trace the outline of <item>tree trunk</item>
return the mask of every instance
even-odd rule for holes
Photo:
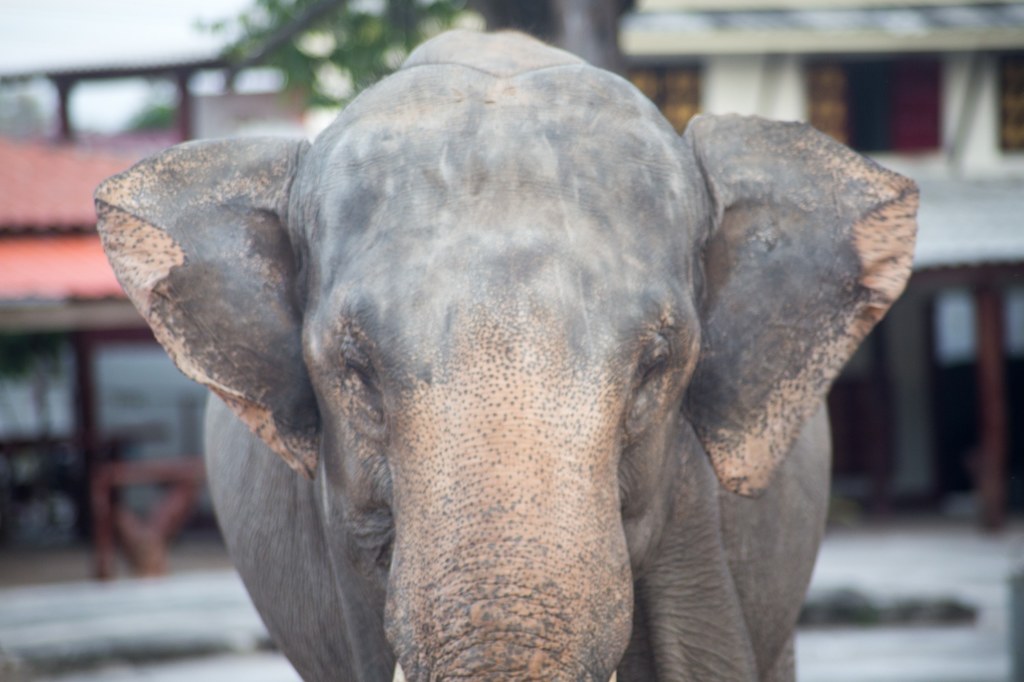
[[[517,2],[509,2],[505,0],[471,0],[470,7],[482,15],[489,30],[517,30],[527,33],[543,40],[551,41],[556,39],[555,24],[549,0],[521,0]]]
[[[624,72],[623,59],[617,43],[619,14],[631,4],[628,0],[524,0],[512,3],[501,0],[475,0],[469,4],[484,17],[489,30],[520,30],[574,53],[596,66],[620,73]]]
[[[624,72],[622,56],[618,44],[618,31],[619,3],[614,0],[553,0],[552,5],[558,31],[556,41],[560,47],[576,54],[594,65],[619,73]]]

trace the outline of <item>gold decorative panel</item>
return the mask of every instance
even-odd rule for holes
[[[630,81],[660,108],[662,113],[678,132],[682,132],[692,117],[700,112],[700,70],[696,67],[661,68],[634,69],[629,72]]]
[[[834,64],[821,64],[809,66],[807,74],[809,113],[809,121],[813,126],[842,143],[849,144],[849,114],[847,104],[847,77],[841,66]]]
[[[1020,56],[1006,57],[1002,60],[1001,69],[1000,97],[1001,123],[1000,128],[1002,149],[1008,151],[1015,151],[1024,150],[1024,57]]]

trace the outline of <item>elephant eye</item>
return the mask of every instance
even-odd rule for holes
[[[668,363],[671,352],[669,341],[662,334],[657,334],[644,350],[637,368],[637,373],[642,385],[662,371]]]
[[[634,437],[644,430],[650,410],[658,401],[658,388],[661,384],[656,380],[662,377],[671,357],[671,345],[666,337],[658,333],[647,345],[641,355],[637,366],[635,390],[626,420],[626,430],[630,437]]]
[[[354,400],[355,416],[375,434],[383,427],[384,419],[383,400],[378,386],[377,375],[368,356],[351,337],[346,337],[341,348],[346,378],[344,382],[349,394]]]
[[[372,562],[375,567],[385,573],[389,570],[393,551],[394,533],[394,523],[391,510],[387,507],[377,507],[369,510],[361,510],[355,518],[350,529],[352,538],[355,544],[363,553],[364,558]]]
[[[368,364],[346,357],[345,360],[345,366],[346,370],[352,373],[367,387],[373,387],[374,381],[372,368]]]
[[[342,354],[346,370],[354,373],[366,384],[372,384],[374,379],[372,367],[368,357],[351,337],[347,337],[342,344]]]

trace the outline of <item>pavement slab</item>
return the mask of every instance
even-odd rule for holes
[[[108,582],[81,582],[0,590],[0,660],[15,661],[20,667],[39,672],[53,672],[94,666],[110,661],[142,662],[229,652],[253,652],[271,647],[270,639],[237,574],[230,570]]]
[[[999,533],[981,533],[973,525],[927,522],[852,529],[834,529],[826,535],[812,580],[809,598],[822,591],[853,588],[879,599],[951,597],[977,608],[977,622],[967,626],[802,629],[797,638],[798,679],[802,682],[1006,682],[1011,679],[1010,646],[1010,575],[1024,568],[1024,525],[1017,521]]]
[[[0,680],[47,682],[108,682],[184,680],[191,682],[298,682],[298,676],[283,657],[275,651],[236,573],[229,570],[205,570],[152,579],[128,579],[108,583],[82,582],[0,589]],[[977,622],[967,625],[896,627],[837,627],[801,629],[797,641],[798,679],[802,682],[1004,682],[1010,678],[1009,575],[1024,567],[1024,524],[1018,522],[1000,534],[983,534],[966,525],[920,524],[833,530],[826,537],[812,583],[811,594],[840,589],[856,589],[877,599],[954,597],[978,608]]]
[[[33,682],[180,682],[184,680],[191,682],[226,682],[234,680],[248,682],[302,682],[301,678],[282,655],[271,651],[245,654],[221,655],[182,661],[133,665],[123,664],[105,666],[96,670],[38,679]]]

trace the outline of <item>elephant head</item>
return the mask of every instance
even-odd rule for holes
[[[755,496],[764,489],[841,366],[902,290],[911,265],[916,187],[806,126],[733,116],[700,116],[679,138],[650,102],[625,81],[521,35],[448,34],[419,48],[400,71],[364,93],[313,143],[264,139],[195,142],[173,148],[106,182],[96,193],[101,236],[127,293],[182,371],[216,392],[267,445],[315,487],[333,556],[352,556],[386,594],[385,623],[388,640],[409,679],[609,679],[629,642],[634,582],[649,569],[677,507],[685,451],[710,462],[726,495]]]

